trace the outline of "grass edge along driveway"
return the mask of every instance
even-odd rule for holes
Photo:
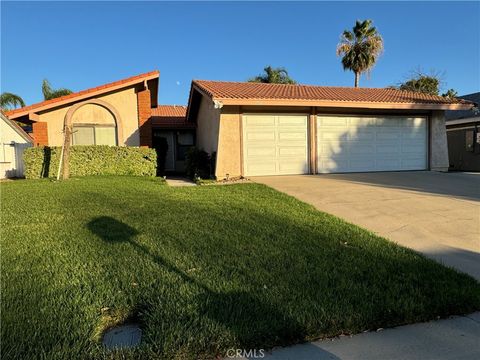
[[[151,358],[210,358],[224,354],[230,348],[268,348],[323,337],[434,319],[453,314],[463,314],[480,309],[480,286],[475,280],[328,214],[317,211],[313,207],[265,186],[256,184],[170,188],[158,179],[127,177],[87,177],[57,183],[48,180],[1,182],[1,340],[3,357],[20,359]],[[139,320],[143,331],[142,345],[133,351],[105,352],[99,342],[102,332],[112,324]]]

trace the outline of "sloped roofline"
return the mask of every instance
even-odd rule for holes
[[[47,110],[56,107],[64,105],[84,99],[94,97],[118,89],[127,87],[150,80],[158,79],[160,74],[158,70],[153,71],[141,74],[113,82],[102,85],[77,92],[68,95],[53,99],[44,101],[6,112],[6,115],[11,119],[21,117],[35,112]]]
[[[308,106],[354,108],[379,109],[406,109],[429,110],[469,110],[476,104],[472,102],[461,99],[448,100],[440,96],[429,95],[392,89],[378,88],[325,87],[323,86],[301,85],[269,84],[200,80],[193,80],[191,86],[190,101],[194,90],[214,101],[218,101],[223,105],[247,105],[270,106]],[[353,100],[351,95],[361,91],[371,93],[371,99],[364,95],[362,100]],[[334,98],[318,96],[318,92],[327,92],[331,94],[335,94]],[[402,101],[387,100],[392,99],[402,98]],[[252,91],[255,86],[258,92]],[[249,95],[256,92],[255,96]],[[303,96],[294,95],[299,93]]]
[[[8,118],[3,112],[4,111],[0,111],[0,117],[16,132],[26,141],[30,143],[33,143],[33,138],[28,134],[14,121]]]

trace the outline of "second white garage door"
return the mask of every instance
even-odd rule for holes
[[[373,117],[346,116],[317,116],[317,164],[319,173],[344,172],[391,171],[400,170],[423,170],[427,168],[427,118],[419,117],[381,116]]]
[[[243,115],[243,143],[244,175],[249,176],[274,175],[301,174],[308,174],[307,115]]]

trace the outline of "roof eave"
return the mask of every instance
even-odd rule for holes
[[[313,100],[300,100],[278,99],[262,100],[264,99],[243,99],[221,98],[213,97],[212,100],[220,101],[223,105],[266,106],[306,106],[329,107],[352,108],[381,109],[395,109],[404,110],[408,109],[421,110],[469,110],[474,106],[470,104],[445,104],[423,103],[404,103],[382,102],[363,102],[341,101]]]

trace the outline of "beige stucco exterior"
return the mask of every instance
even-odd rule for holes
[[[197,118],[197,130],[196,139],[197,147],[209,153],[217,152],[217,149],[219,137],[220,110],[214,108],[213,102],[206,97],[202,97]]]
[[[79,108],[72,116],[72,125],[74,126],[80,124],[88,124],[92,123],[93,118],[94,123],[100,125],[116,125],[115,119],[112,113],[105,108],[96,104],[89,103]]]
[[[220,117],[220,121],[218,141],[218,149],[215,175],[218,179],[238,177],[242,175],[242,158],[241,151],[242,145],[241,141],[242,137],[242,130],[241,123],[242,119],[239,106],[223,107]]]
[[[95,99],[101,100],[116,110],[121,117],[123,138],[118,140],[120,146],[140,146],[138,123],[137,97],[134,86],[95,97]],[[69,104],[53,110],[48,110],[38,114],[38,121],[48,123],[48,137],[50,146],[61,146],[63,141],[63,127],[67,111],[76,104]],[[110,124],[115,121],[113,114],[104,107],[97,104],[87,104],[78,108],[72,116],[72,123],[93,124]]]

